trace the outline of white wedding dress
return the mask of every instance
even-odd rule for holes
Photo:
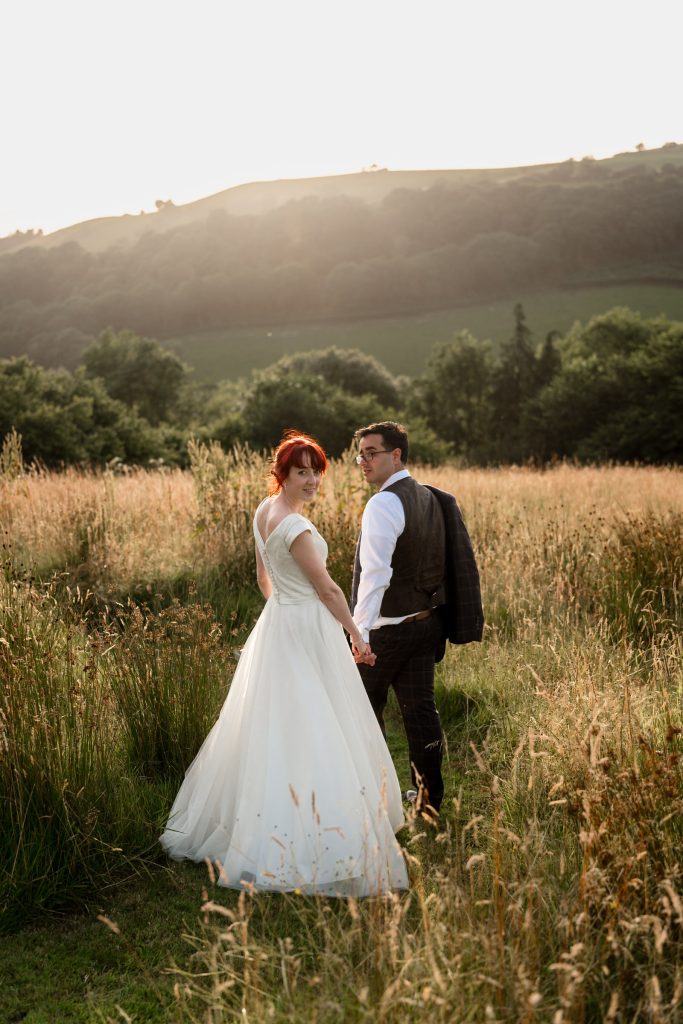
[[[187,772],[160,841],[171,858],[218,862],[220,885],[259,891],[296,891],[344,896],[367,896],[409,887],[405,862],[394,833],[404,824],[400,787],[391,758],[340,625],[324,605],[290,553],[290,545],[302,531],[310,531],[323,558],[327,557],[327,544],[309,520],[294,512],[283,519],[264,543],[254,520],[254,535],[274,589],[242,651],[226,701],[218,719]]]

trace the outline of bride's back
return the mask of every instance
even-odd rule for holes
[[[323,561],[327,558],[327,544],[309,520],[299,513],[289,513],[278,515],[274,524],[268,517],[264,504],[269,503],[270,499],[265,499],[256,512],[254,519],[254,534],[257,547],[265,565],[273,587],[273,596],[279,604],[293,604],[318,598],[316,592],[309,579],[298,565],[289,551],[293,542],[302,532],[309,531]]]

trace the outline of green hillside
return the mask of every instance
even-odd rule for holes
[[[247,376],[252,369],[268,366],[285,354],[327,347],[357,348],[376,357],[394,373],[412,376],[421,373],[432,345],[437,342],[450,340],[457,331],[467,329],[479,339],[489,339],[498,344],[511,335],[513,300],[499,300],[411,316],[376,318],[344,322],[207,330],[168,339],[163,343],[194,368],[197,381],[210,381]],[[576,320],[584,321],[615,306],[628,306],[648,318],[663,314],[672,319],[683,320],[683,287],[648,285],[614,285],[549,291],[519,296],[536,340],[541,342],[550,330],[566,332]]]

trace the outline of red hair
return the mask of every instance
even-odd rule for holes
[[[282,486],[292,467],[302,468],[310,466],[324,475],[328,462],[325,452],[315,439],[304,433],[291,429],[285,432],[281,441],[273,453],[270,472],[272,477],[269,490],[269,494],[276,494],[281,490]],[[303,460],[307,453],[308,460]]]

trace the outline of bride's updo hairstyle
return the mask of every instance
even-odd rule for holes
[[[292,429],[286,431],[281,441],[274,451],[270,469],[271,479],[269,489],[271,495],[276,494],[280,491],[292,467],[303,468],[310,466],[322,474],[326,471],[328,461],[324,451],[318,442],[307,434]]]

